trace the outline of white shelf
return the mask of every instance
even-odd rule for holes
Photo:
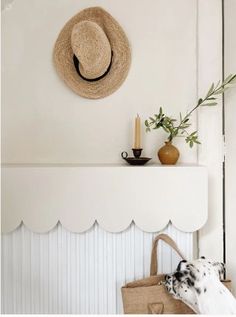
[[[126,229],[133,220],[142,230],[152,232],[163,229],[170,221],[180,230],[188,232],[196,231],[204,225],[207,219],[208,195],[207,172],[206,168],[201,166],[187,165],[166,166],[150,164],[146,166],[112,165],[56,165],[52,166],[38,165],[5,165],[2,169],[2,232],[8,232],[14,230],[23,221],[26,226],[35,232],[45,232],[50,230],[60,221],[64,227],[74,232],[81,232],[90,228],[96,220],[106,231],[117,232]]]
[[[19,167],[17,168],[24,167],[117,167],[138,168],[146,168],[150,167],[163,168],[169,167],[167,168],[192,167],[205,167],[200,165],[191,163],[181,163],[174,165],[163,165],[160,163],[150,163],[150,162],[144,166],[132,166],[125,162],[123,162],[119,164],[112,163],[108,164],[107,163],[89,164],[84,164],[76,163],[78,164],[72,163],[68,164],[62,163],[47,164],[37,163],[23,163],[19,164],[13,163],[6,164],[8,163],[4,163],[0,166],[5,167]]]

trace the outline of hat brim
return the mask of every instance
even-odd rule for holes
[[[69,20],[60,32],[55,44],[53,54],[53,58],[56,69],[59,75],[63,80],[74,92],[83,97],[91,99],[97,99],[105,97],[111,94],[119,88],[126,78],[130,67],[131,59],[131,52],[128,40],[123,30],[116,20],[108,13],[103,9],[99,7],[91,7],[83,10]],[[110,43],[113,54],[111,67],[107,75],[98,81],[89,82],[81,78],[76,71],[73,61],[73,53],[71,45],[71,33],[74,25],[85,20],[95,22],[103,29]]]

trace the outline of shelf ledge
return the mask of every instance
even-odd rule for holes
[[[91,165],[93,166],[13,166],[3,166],[2,171],[2,232],[10,232],[17,228],[22,222],[30,229],[36,232],[47,232],[54,228],[58,221],[67,229],[73,232],[82,232],[88,230],[97,221],[102,228],[111,232],[119,232],[124,230],[134,221],[137,226],[144,231],[151,232],[161,231],[171,220],[173,225],[181,231],[192,232],[201,228],[207,222],[208,195],[207,168],[200,166],[174,166],[170,168],[163,166],[134,167],[105,165],[101,166]]]

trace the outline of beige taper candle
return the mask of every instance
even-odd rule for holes
[[[135,119],[135,134],[134,149],[140,149],[141,147],[141,122],[140,117],[137,113],[137,117]]]

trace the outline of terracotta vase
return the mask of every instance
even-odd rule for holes
[[[162,164],[171,165],[175,165],[178,160],[180,154],[177,148],[174,145],[173,146],[171,141],[167,141],[164,146],[159,149],[158,154],[159,159]]]

